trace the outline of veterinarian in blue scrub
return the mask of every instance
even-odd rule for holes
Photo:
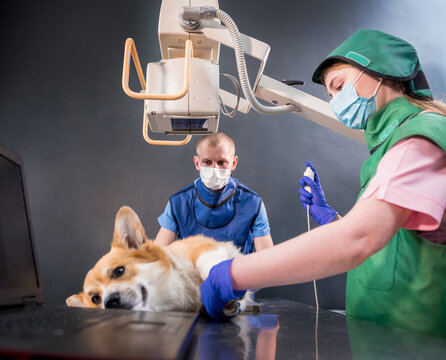
[[[182,239],[193,235],[202,234],[220,241],[233,241],[243,254],[252,253],[254,245],[257,251],[273,246],[267,214],[261,197],[256,193],[231,176],[232,171],[236,168],[238,161],[235,151],[234,141],[228,136],[220,132],[204,136],[197,142],[196,149],[197,155],[193,158],[196,169],[200,172],[200,177],[191,184],[178,192],[170,198],[164,211],[158,219],[161,227],[155,240],[158,245],[167,246],[177,238]]]

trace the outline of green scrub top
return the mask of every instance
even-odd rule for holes
[[[384,248],[370,257],[347,275],[346,314],[386,325],[403,328],[446,338],[446,246],[430,242],[418,235],[416,231],[400,229]],[[389,149],[401,140],[415,136],[426,137],[446,152],[446,117],[432,112],[419,114],[424,110],[411,104],[404,96],[391,101],[368,119],[365,131],[365,136],[371,155],[364,163],[361,170],[361,189],[360,197],[375,174],[380,160]]]

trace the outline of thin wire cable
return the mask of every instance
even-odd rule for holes
[[[219,76],[225,77],[231,80],[233,84],[236,91],[236,95],[237,99],[236,104],[232,111],[230,113],[229,111],[226,107],[221,98],[221,96],[219,96],[219,100],[221,111],[224,115],[233,118],[235,117],[238,111],[238,109],[240,98],[240,86],[236,78],[229,74],[223,73]]]
[[[316,360],[318,360],[318,324],[319,306],[317,290],[316,280],[313,280],[313,284],[315,297],[316,305],[316,311],[315,330],[315,336],[316,356]],[[306,207],[307,213],[307,224],[308,232],[311,230],[310,225],[310,221],[309,206],[308,203]]]
[[[317,311],[318,313],[319,307],[319,306],[317,290],[316,280],[313,280],[313,285],[314,289],[315,299]],[[309,232],[311,230],[310,225],[310,224],[309,205],[307,203],[307,226]]]

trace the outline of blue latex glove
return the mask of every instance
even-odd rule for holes
[[[319,180],[317,173],[310,161],[306,161],[306,166],[311,168],[314,173],[314,182],[310,177],[305,176],[300,179],[299,184],[303,187],[299,189],[300,199],[302,205],[306,210],[307,204],[309,205],[309,211],[312,217],[321,225],[327,224],[331,222],[336,216],[337,212],[328,205],[326,200],[321,186]],[[305,185],[308,185],[311,189],[311,193],[304,189]]]
[[[229,318],[222,313],[222,310],[229,301],[234,299],[241,298],[247,291],[233,291],[232,282],[230,276],[230,267],[233,259],[230,259],[213,266],[206,280],[201,284],[201,300],[206,309],[207,313],[212,317],[220,321],[228,320]]]

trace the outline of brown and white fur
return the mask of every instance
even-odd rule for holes
[[[208,275],[211,268],[219,262],[242,255],[232,242],[218,242],[210,238],[200,235],[176,241],[166,247],[160,247],[147,237],[144,229],[136,213],[130,207],[121,207],[116,216],[113,239],[110,252],[103,256],[87,274],[84,282],[83,291],[66,299],[67,306],[77,307],[115,308],[152,311],[198,311],[201,305],[200,294],[200,285]],[[228,305],[226,315],[232,314],[234,303]],[[240,304],[243,311],[245,301],[241,301]]]

